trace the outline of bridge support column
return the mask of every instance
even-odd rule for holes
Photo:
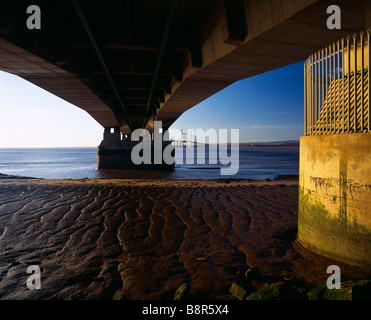
[[[371,148],[371,133],[345,133],[338,134],[301,137],[300,146],[299,212],[298,217],[298,239],[306,247],[320,254],[356,265],[371,267],[371,174],[370,170]]]
[[[160,161],[155,161],[155,152],[157,152],[157,160],[159,159],[159,152],[163,155],[166,147],[172,143],[168,141],[162,141],[160,149],[158,144],[155,144],[153,140],[147,142],[150,146],[150,150],[144,150],[141,152],[150,152],[151,156],[151,163],[147,164],[135,164],[132,159],[132,152],[134,148],[140,144],[144,145],[143,141],[131,141],[130,135],[121,137],[120,128],[104,128],[104,137],[101,143],[97,148],[97,165],[98,169],[136,169],[145,170],[168,171],[174,170],[174,164],[168,164],[164,161],[157,163]],[[174,153],[171,154],[174,158]]]

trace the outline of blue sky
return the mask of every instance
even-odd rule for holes
[[[237,82],[228,87],[184,113],[172,126],[179,128],[200,128],[205,130],[209,128],[240,129],[240,142],[256,142],[282,140],[297,140],[303,135],[304,125],[304,86],[303,67],[304,61],[295,64]]]
[[[240,129],[240,142],[254,142],[292,140],[298,140],[303,134],[303,61],[289,66],[240,81],[228,87],[184,113],[173,125],[172,128],[183,129]],[[101,141],[103,134],[103,128],[84,111],[16,76],[0,72],[0,148],[15,147],[96,147]]]

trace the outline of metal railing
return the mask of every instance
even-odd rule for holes
[[[320,50],[309,57],[305,63],[304,68],[304,135],[319,135],[328,134],[369,132],[371,127],[370,124],[370,91],[369,78],[371,63],[371,51],[369,48],[371,33],[369,29],[366,34],[362,32],[358,35],[354,34],[352,38],[349,35],[345,40],[344,38]]]

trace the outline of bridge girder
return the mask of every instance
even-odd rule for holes
[[[278,0],[178,0],[171,25],[166,27],[171,7],[172,0],[79,1],[78,5],[88,24],[105,64],[105,68],[72,2],[54,2],[43,0],[34,2],[41,8],[42,21],[41,30],[28,30],[26,25],[28,1],[15,1],[5,0],[0,16],[0,69],[21,76],[85,110],[104,127],[120,127],[123,133],[145,126],[150,130],[154,120],[161,120],[167,128],[185,111],[234,82],[248,77],[306,59],[314,51],[344,36],[370,27],[370,9],[365,0],[347,0],[337,1],[342,10],[342,30],[328,30],[326,26],[326,9],[332,1],[304,0],[300,1]],[[168,36],[165,46],[161,47],[166,31]]]

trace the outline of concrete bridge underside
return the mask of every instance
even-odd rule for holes
[[[104,127],[115,127],[125,134],[137,128],[153,129],[153,120],[161,120],[164,127],[168,127],[184,112],[234,82],[306,59],[310,54],[338,39],[371,26],[369,1],[349,0],[335,1],[342,11],[342,30],[329,30],[326,26],[326,9],[333,1],[299,0],[168,0],[82,1],[78,3],[41,1],[34,2],[24,1],[3,1],[0,16],[0,70],[17,75],[85,110]],[[41,8],[41,30],[29,30],[26,26],[26,7],[35,3]]]

